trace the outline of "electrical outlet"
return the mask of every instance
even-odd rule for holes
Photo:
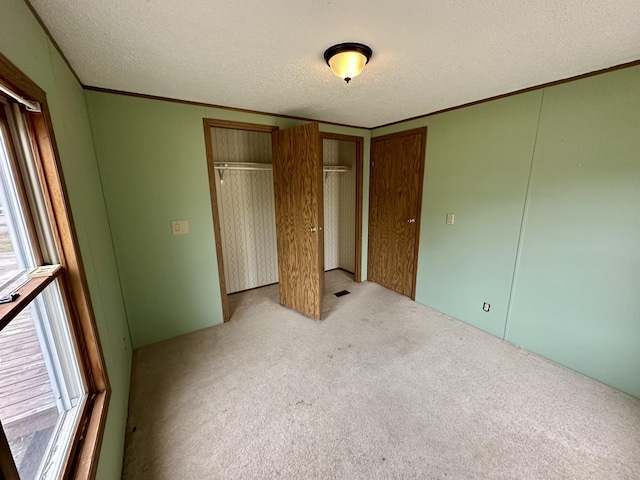
[[[483,311],[488,312],[490,311],[490,304],[485,302],[484,304],[483,302]]]
[[[447,213],[446,218],[446,224],[449,225],[453,225],[454,223],[454,213]]]

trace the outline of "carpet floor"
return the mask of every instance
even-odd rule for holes
[[[123,478],[128,479],[398,479],[640,479],[640,400],[632,397],[526,351],[370,282],[354,283],[345,272],[335,271],[327,273],[323,322],[312,321],[278,305],[278,285],[232,295],[232,322],[135,350]],[[331,294],[345,288],[352,293],[337,298]]]

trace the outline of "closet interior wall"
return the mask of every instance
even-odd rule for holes
[[[356,142],[329,139],[323,139],[323,165],[338,165],[351,167],[348,172],[324,172],[324,233],[325,237],[324,254],[324,265],[325,271],[340,268],[352,273],[355,271],[355,240],[356,234],[355,225],[356,203]]]
[[[271,284],[278,282],[278,274],[273,177],[272,170],[216,170],[216,190],[219,209],[221,236],[227,294]],[[214,162],[242,162],[271,164],[272,160],[271,134],[267,133],[223,128],[211,128]]]

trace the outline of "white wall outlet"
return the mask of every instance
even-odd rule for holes
[[[490,311],[490,304],[489,304],[485,302],[484,304],[483,302],[483,311],[488,312]]]
[[[453,225],[454,223],[454,213],[447,213],[446,218],[446,224],[449,225]]]
[[[178,235],[187,234],[189,233],[189,229],[188,222],[187,220],[176,220],[171,222],[172,235]]]

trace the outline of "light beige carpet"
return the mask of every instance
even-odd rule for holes
[[[413,479],[640,479],[640,401],[418,304],[373,283],[354,284],[341,270],[328,273],[325,321],[315,322],[277,305],[277,285],[234,295],[233,321],[135,351],[124,473],[124,479]],[[329,294],[345,288],[353,292],[339,299]]]

